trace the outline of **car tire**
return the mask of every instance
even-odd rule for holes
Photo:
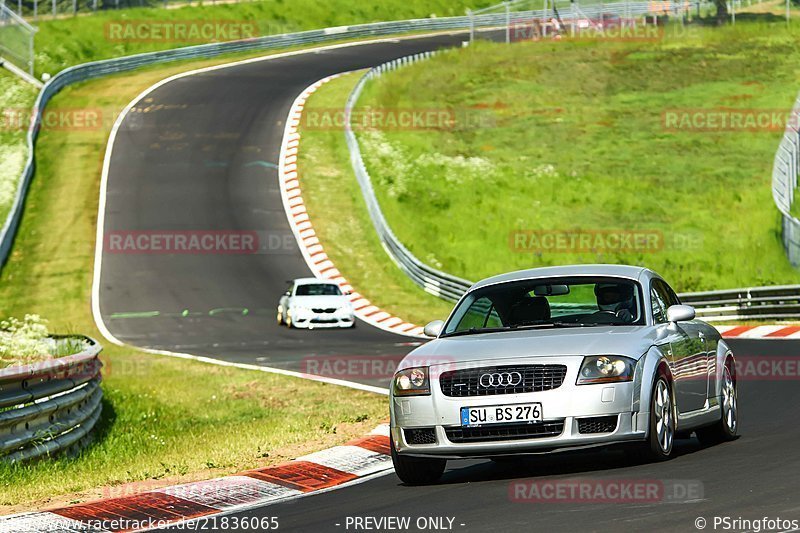
[[[286,326],[290,329],[294,329],[294,325],[292,321],[291,316],[287,314],[285,321]]]
[[[659,372],[654,384],[650,402],[650,415],[648,437],[640,448],[640,459],[649,462],[666,461],[671,457],[676,433],[675,423],[676,419],[675,414],[674,397],[671,384],[664,372]]]
[[[392,440],[391,445],[391,456],[395,471],[400,480],[409,485],[421,485],[433,483],[439,480],[445,469],[447,461],[444,459],[436,459],[409,457],[398,454]]]
[[[703,445],[713,445],[734,440],[738,437],[738,392],[736,383],[731,370],[730,363],[726,363],[723,372],[723,378],[721,394],[721,412],[720,419],[714,424],[707,427],[699,428],[696,432],[698,439]]]

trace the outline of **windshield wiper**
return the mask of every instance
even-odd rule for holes
[[[573,322],[555,321],[550,322],[533,322],[518,324],[517,328],[551,327],[558,328],[581,327],[590,327],[604,325],[606,324],[592,323]]]

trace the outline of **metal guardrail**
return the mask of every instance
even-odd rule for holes
[[[412,63],[430,58],[434,53],[424,53],[398,59],[372,68],[362,76],[349,96],[345,108],[345,135],[352,166],[361,189],[374,227],[386,251],[402,271],[416,284],[431,294],[449,301],[456,301],[470,288],[473,282],[448,274],[427,265],[414,256],[396,237],[387,222],[381,210],[356,137],[353,131],[350,118],[361,94],[368,81],[380,76],[384,73]],[[695,307],[698,317],[708,321],[740,320],[744,319],[765,320],[800,318],[800,285],[760,287],[679,294],[681,301]],[[794,151],[793,168],[797,170],[800,156]],[[797,131],[792,130],[795,135],[793,147],[798,147]]]
[[[697,310],[698,317],[710,322],[729,320],[780,320],[800,318],[800,285],[788,285],[786,286],[773,286],[689,293],[679,295],[683,303],[694,306]]]
[[[102,364],[98,357],[102,347],[91,338],[83,337],[88,347],[79,354],[50,360],[36,364],[10,367],[0,370],[0,462],[17,462],[65,450],[86,438],[94,427],[101,414],[102,390],[100,386]]]
[[[772,178],[772,192],[775,203],[781,214],[782,222],[782,239],[785,251],[789,260],[793,266],[800,266],[800,220],[791,214],[798,182],[798,171],[800,167],[800,127],[797,122],[798,114],[800,110],[800,96],[795,103],[782,139],[775,155]]]
[[[396,68],[429,58],[433,55],[432,51],[411,56],[405,57],[380,65],[369,70],[358,82],[349,96],[345,108],[345,136],[353,168],[367,206],[372,222],[381,242],[389,255],[403,272],[416,284],[431,294],[449,301],[457,301],[472,284],[471,282],[443,272],[427,265],[415,257],[397,238],[389,226],[381,210],[372,185],[371,179],[365,165],[357,139],[352,129],[351,120],[352,112],[364,87],[368,81]]]

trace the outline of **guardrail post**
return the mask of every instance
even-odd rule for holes
[[[31,32],[29,36],[29,51],[28,58],[29,56],[28,64],[28,68],[30,76],[34,76],[35,49],[34,41],[35,37],[34,38],[35,33]],[[3,257],[0,257],[0,265],[2,265]]]
[[[505,36],[506,44],[510,44],[511,23],[511,19],[510,2],[507,0],[505,2],[505,7],[506,21]]]
[[[570,0],[571,12],[571,18],[570,33],[571,37],[574,37],[575,33],[576,17],[575,4],[575,0]]]

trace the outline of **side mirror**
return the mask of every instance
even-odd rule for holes
[[[288,290],[284,293],[287,296],[291,296],[291,292],[292,291]]]
[[[424,328],[423,332],[425,336],[432,337],[438,337],[442,330],[444,323],[442,320],[435,320],[428,323]]]
[[[696,315],[695,309],[693,307],[686,305],[672,305],[667,310],[667,320],[671,323],[693,320]]]

